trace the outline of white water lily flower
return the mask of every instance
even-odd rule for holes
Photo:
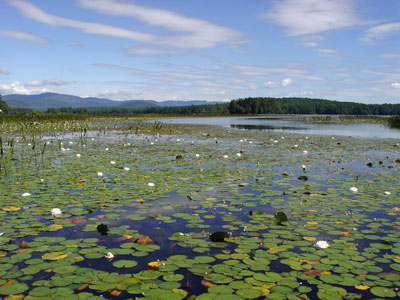
[[[308,154],[308,151],[306,150],[303,151],[304,154]]]
[[[5,233],[3,232],[1,232],[0,235],[1,236]]]
[[[81,157],[81,154],[77,153],[76,156],[77,157]]]
[[[108,151],[109,149],[110,148],[105,148],[105,151]]]
[[[23,197],[27,197],[32,195],[31,194],[26,192],[20,195]]]
[[[195,154],[195,155],[198,159],[200,156],[200,154]]]
[[[69,144],[72,145],[73,143],[74,142],[70,141]]]
[[[105,254],[105,258],[106,258],[110,260],[111,260],[115,257],[114,256],[111,252],[107,252],[106,256]]]
[[[249,144],[252,144],[254,142],[250,141],[249,140]]]
[[[59,215],[63,212],[58,208],[55,208],[51,209],[51,215],[55,217],[58,215]]]
[[[146,184],[148,185],[146,186],[153,187],[156,185],[154,183],[150,182]]]
[[[154,142],[149,143],[152,145],[154,145]]]
[[[351,191],[355,193],[359,192],[358,191],[358,188],[356,187],[351,187],[350,190]]]
[[[384,194],[387,195],[391,195],[391,192],[387,191],[385,191]]]
[[[302,168],[304,171],[306,168],[306,167],[303,163]]]
[[[242,138],[240,141],[241,142],[243,142]]]
[[[97,172],[97,174],[100,178],[101,177],[103,176],[103,172]]]
[[[129,171],[131,169],[128,167],[124,167],[125,172],[126,171]]]
[[[114,161],[110,161],[110,164],[115,165],[117,163]]]
[[[298,146],[299,145],[295,144],[294,147],[297,148]]]
[[[241,153],[236,153],[237,157],[241,157]]]
[[[314,245],[314,246],[319,248],[321,249],[325,249],[329,247],[330,245],[327,241],[319,240],[321,241],[317,241]]]
[[[223,155],[223,158],[228,158],[230,156],[226,155]]]
[[[62,147],[61,150],[63,152],[67,151],[66,150],[66,149]]]

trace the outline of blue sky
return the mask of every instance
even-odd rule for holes
[[[191,100],[228,101],[232,99],[257,96],[288,97],[293,96],[373,103],[400,103],[400,0],[217,0],[186,1],[173,0],[0,0],[0,94],[36,94],[44,92],[54,92],[82,96],[102,97],[117,100],[140,99],[165,100]]]

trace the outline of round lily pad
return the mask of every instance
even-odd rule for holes
[[[113,261],[113,266],[119,268],[130,268],[135,267],[138,263],[136,261],[132,260],[119,260],[114,262]]]
[[[371,293],[376,296],[386,298],[391,298],[396,297],[396,292],[391,289],[383,287],[372,287],[370,290]]]

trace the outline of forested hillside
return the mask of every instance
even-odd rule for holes
[[[366,104],[351,102],[343,102],[320,99],[300,98],[267,98],[259,97],[257,98],[248,98],[232,100],[229,106],[229,110],[231,114],[274,114],[278,113],[287,114],[333,114],[356,115],[400,115],[400,104]]]

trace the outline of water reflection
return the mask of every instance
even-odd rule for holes
[[[166,119],[162,121],[166,123],[185,124],[214,125],[246,130],[262,130],[280,132],[287,132],[322,135],[330,135],[349,136],[367,138],[391,138],[400,139],[400,130],[390,128],[383,124],[365,123],[346,124],[344,123],[311,123],[292,120],[291,116],[276,116],[259,117],[221,117],[199,118],[184,118]]]
[[[281,131],[288,130],[294,130],[292,131],[299,130],[304,130],[308,129],[304,127],[284,126],[280,126],[264,125],[245,125],[237,124],[233,124],[229,127],[238,129],[255,130],[263,130],[272,131],[283,130]]]

